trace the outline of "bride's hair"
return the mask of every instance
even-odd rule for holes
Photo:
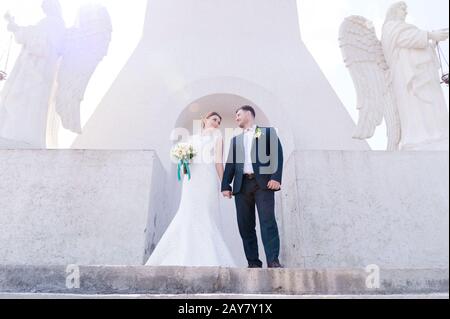
[[[209,119],[214,116],[215,116],[219,117],[222,122],[223,117],[222,119],[222,117],[219,113],[215,112],[210,112],[208,113],[202,117],[202,129],[206,128],[205,127],[205,120]]]

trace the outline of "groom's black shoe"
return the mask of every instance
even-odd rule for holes
[[[262,266],[254,264],[251,264],[247,267],[250,269],[259,269],[264,268]]]
[[[253,269],[263,268],[263,263],[259,260],[257,261],[249,261],[249,264],[248,268]]]
[[[268,263],[268,268],[284,268],[280,263],[279,261],[273,261],[275,262]]]

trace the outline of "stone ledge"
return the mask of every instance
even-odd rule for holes
[[[101,151],[79,150],[0,150],[0,240],[1,246],[0,265],[52,265],[77,263],[81,264],[142,265],[148,258],[151,246],[156,244],[160,232],[164,230],[160,223],[165,201],[161,199],[164,189],[158,186],[165,183],[165,175],[155,151]]]
[[[0,150],[16,150],[20,149],[27,150],[36,150],[40,148],[38,148],[30,144],[23,142],[15,141],[7,139],[0,137]]]
[[[304,270],[300,269],[260,270],[217,268],[148,267],[138,266],[79,266],[80,278],[80,289],[70,289],[66,288],[66,266],[0,266],[0,293],[7,294],[25,293],[87,295],[172,295],[187,294],[191,295],[206,294],[261,295],[394,295],[449,294],[449,273],[447,269],[381,270],[381,289],[367,289],[366,284],[367,275],[364,270],[354,269],[328,270]]]

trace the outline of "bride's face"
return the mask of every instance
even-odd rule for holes
[[[221,123],[221,118],[216,115],[213,116],[205,120],[205,129],[217,129],[220,127]]]

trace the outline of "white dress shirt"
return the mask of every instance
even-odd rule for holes
[[[251,153],[256,131],[257,126],[255,124],[254,126],[244,131],[244,141],[245,155],[244,170],[244,174],[254,174],[254,172]]]

